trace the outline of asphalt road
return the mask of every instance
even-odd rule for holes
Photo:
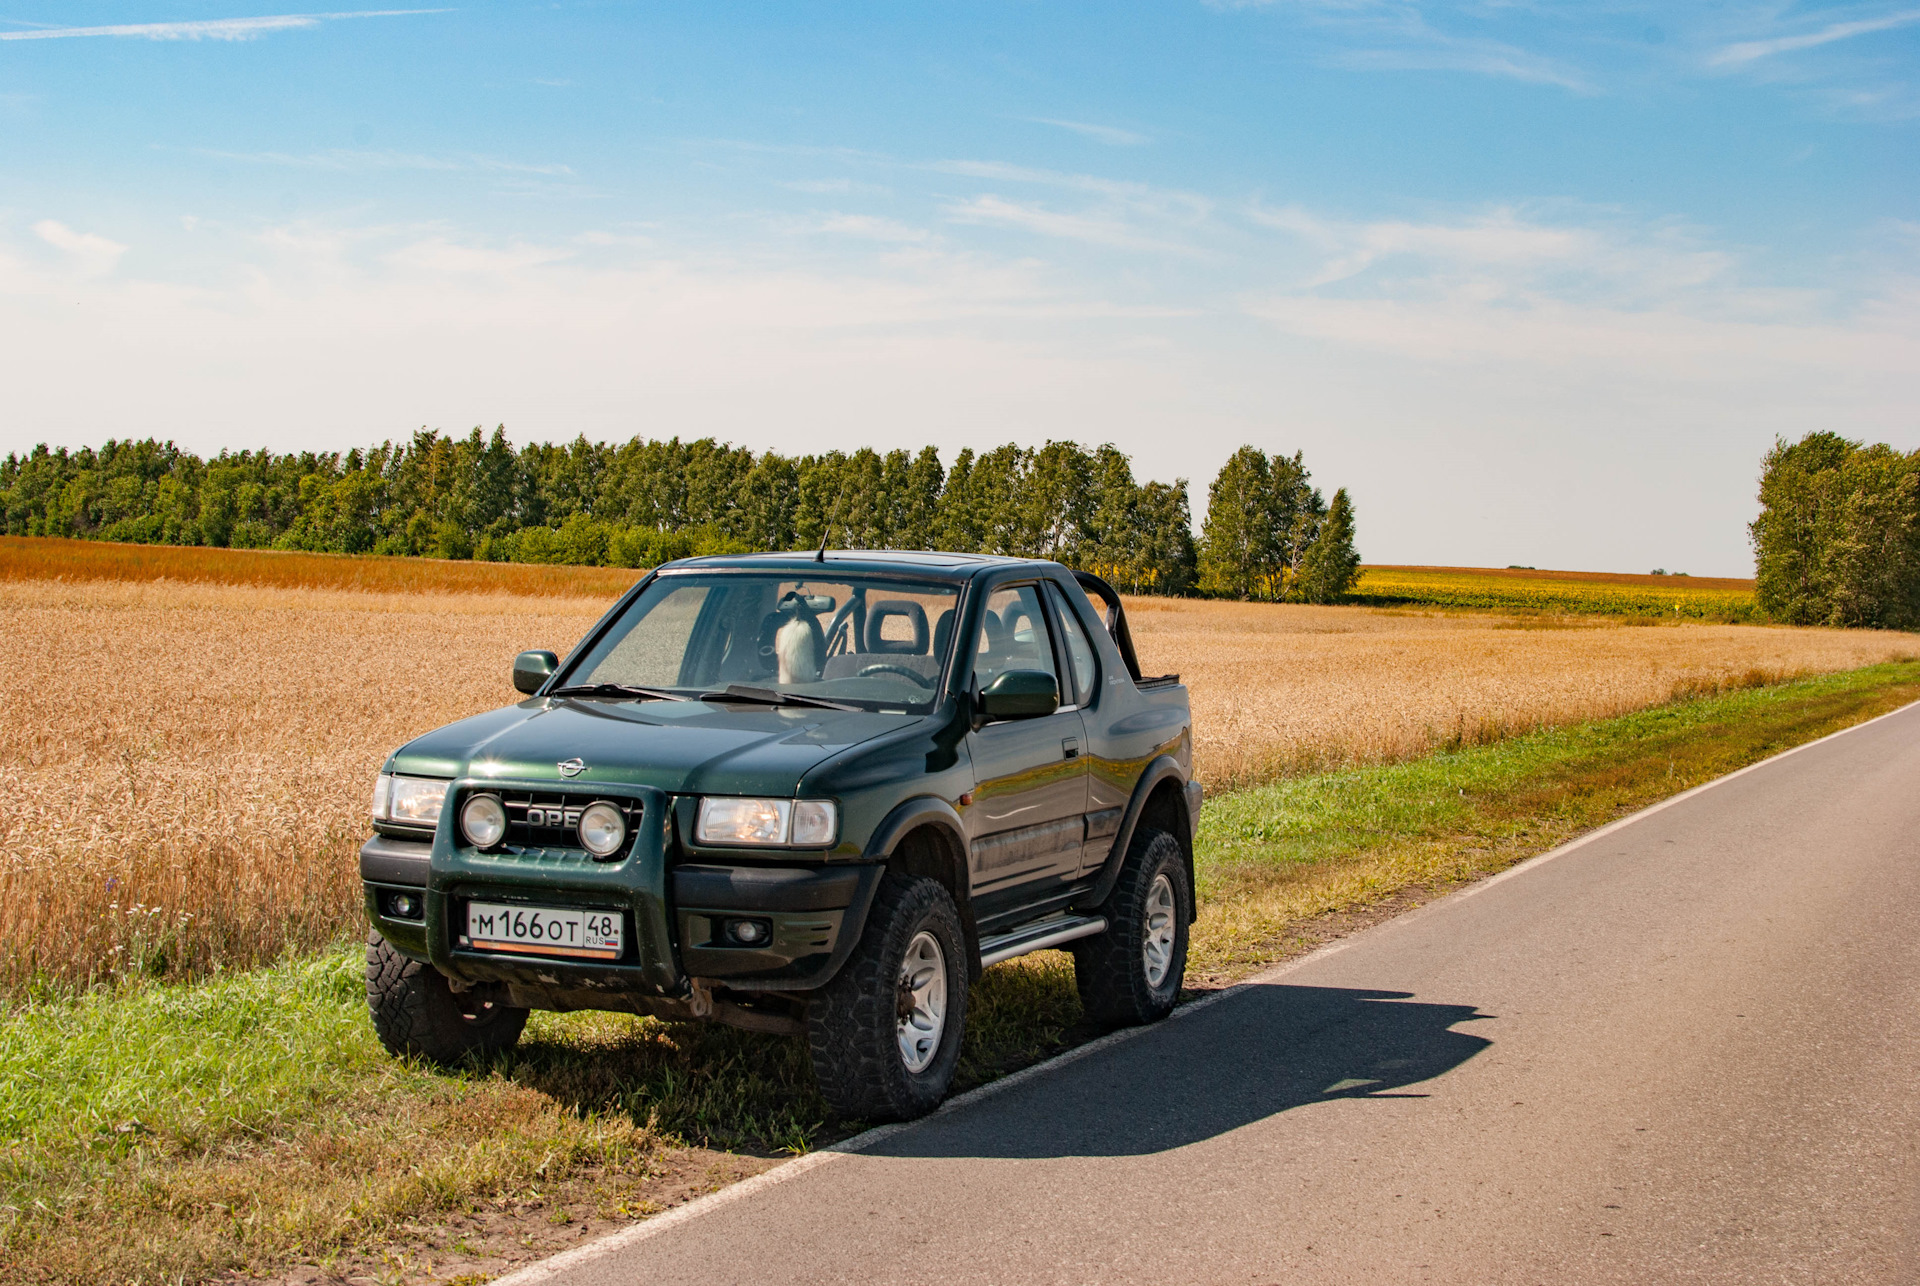
[[[1894,1282],[1920,1280],[1920,706],[1727,779],[1561,854],[1349,939],[1344,945],[1152,1029],[892,1134],[859,1153],[832,1157],[550,1277],[566,1286],[692,1283],[1498,1282]]]

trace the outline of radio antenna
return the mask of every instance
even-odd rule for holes
[[[837,497],[826,521],[823,525],[823,533],[820,547],[816,554],[816,562],[823,564],[834,521],[840,507],[841,497]]]

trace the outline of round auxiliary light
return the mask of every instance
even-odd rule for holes
[[[503,804],[498,797],[488,794],[478,794],[469,798],[461,809],[460,819],[462,832],[471,844],[482,849],[489,848],[500,842],[506,833],[507,819]]]
[[[590,853],[599,858],[610,857],[619,851],[626,838],[626,823],[621,811],[613,805],[605,802],[599,802],[589,806],[582,812],[578,826],[578,833],[582,845]]]
[[[745,945],[756,945],[765,941],[768,935],[767,926],[761,921],[750,919],[739,919],[728,922],[729,935],[736,941]]]

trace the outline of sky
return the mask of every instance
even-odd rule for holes
[[[706,436],[793,453],[832,449],[1114,442],[1144,478],[1190,480],[1197,521],[1214,471],[1241,444],[1303,457],[1319,487],[1349,489],[1367,561],[1748,575],[1759,459],[1774,440],[1818,429],[1920,449],[1920,7],[1899,3],[1325,0],[766,4],[590,1],[297,13],[243,0],[130,3],[0,0],[0,452],[154,435],[193,449],[339,450],[434,428],[505,425],[514,441]]]

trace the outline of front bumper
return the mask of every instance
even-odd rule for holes
[[[603,864],[574,849],[528,848],[488,853],[465,847],[456,840],[452,820],[470,790],[513,788],[519,783],[463,780],[454,782],[432,843],[375,836],[361,847],[361,871],[370,923],[398,949],[459,981],[508,983],[518,1002],[559,1009],[588,1008],[630,1009],[634,999],[687,997],[694,978],[735,991],[795,991],[821,986],[840,967],[860,932],[883,867],[873,864],[791,867],[702,863],[674,866],[668,796],[650,788],[595,783],[590,792],[639,802],[639,818],[625,858]],[[604,962],[475,950],[465,943],[466,905],[473,899],[617,911],[625,923],[626,952],[619,961]],[[722,931],[728,918],[755,918],[770,930],[765,941],[749,947],[731,943]],[[402,896],[416,897],[420,906],[411,917],[395,913]]]

